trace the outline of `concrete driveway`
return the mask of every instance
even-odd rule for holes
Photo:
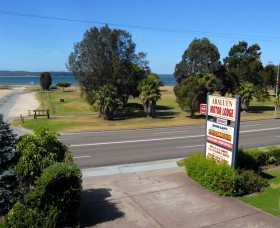
[[[244,203],[234,198],[228,197],[221,197],[212,192],[205,189],[189,178],[184,173],[184,169],[180,168],[166,168],[166,169],[122,174],[106,175],[91,177],[87,177],[83,179],[83,186],[81,216],[82,227],[170,227],[243,227],[280,227],[280,218],[276,217]]]

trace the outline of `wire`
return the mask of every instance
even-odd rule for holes
[[[156,31],[164,32],[181,33],[191,34],[198,35],[207,35],[215,37],[230,38],[245,38],[251,40],[263,41],[272,42],[280,42],[280,40],[268,40],[271,39],[280,39],[280,37],[264,36],[250,35],[246,35],[236,34],[212,32],[198,31],[194,31],[182,29],[167,28],[157,27],[142,26],[138,25],[122,24],[111,23],[95,21],[83,20],[56,17],[44,16],[32,14],[28,14],[9,11],[6,11],[0,10],[0,14],[4,15],[17,16],[33,18],[38,18],[52,20],[56,20],[72,22],[73,22],[102,25],[109,25],[117,27],[123,27],[139,29],[143,30]],[[266,38],[264,39],[258,39],[260,38]]]

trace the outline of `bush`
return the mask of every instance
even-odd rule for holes
[[[236,196],[240,196],[250,194],[257,192],[261,192],[263,187],[267,187],[269,185],[267,180],[265,179],[264,179],[258,175],[252,170],[238,170],[237,173],[237,175],[235,179],[235,194]]]
[[[276,166],[280,165],[280,147],[278,146],[271,146],[271,147],[255,149],[239,150],[238,152],[237,167],[241,169],[252,169],[256,171],[258,171],[266,167],[267,166]]]
[[[202,154],[195,154],[186,160],[186,168],[188,176],[196,181],[206,188],[215,192],[220,195],[233,196],[239,196],[256,192],[260,192],[264,186],[268,186],[268,182],[252,171],[244,170],[235,170],[231,167],[224,163],[217,163],[212,159],[207,158]]]
[[[12,206],[16,200],[18,195],[18,181],[15,173],[13,169],[17,162],[19,158],[19,153],[15,149],[17,141],[16,136],[13,132],[9,124],[3,121],[3,114],[0,114],[0,216],[6,214]]]
[[[208,189],[212,190],[216,192],[220,195],[232,195],[234,192],[234,180],[236,175],[235,170],[226,164],[222,163],[217,164],[214,160],[207,158],[202,154],[195,154],[186,160],[186,164],[187,172],[188,176],[195,180],[203,186]]]
[[[12,206],[16,201],[18,196],[19,196],[18,183],[18,181],[15,172],[12,170],[8,170],[0,174],[0,216],[6,214]]]
[[[57,138],[57,134],[48,130],[47,128],[41,128],[34,131],[34,135],[27,134],[21,137],[20,141],[17,147],[21,154],[19,161],[16,166],[16,172],[23,177],[22,180],[24,184],[28,187],[33,186],[34,182],[41,174],[43,169],[48,167],[56,162],[63,162],[66,158],[66,156],[69,157],[68,150],[67,146],[60,142]]]
[[[80,198],[82,188],[81,173],[77,165],[65,162],[63,163],[57,163],[45,169],[40,177],[36,182],[36,186],[33,191],[26,195],[22,203],[19,202],[13,207],[5,218],[4,223],[6,227],[74,227],[79,225],[78,214],[79,214]]]

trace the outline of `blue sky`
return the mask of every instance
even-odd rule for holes
[[[269,63],[280,64],[280,36],[279,23],[280,1],[276,0],[240,0],[230,1],[214,0],[189,1],[183,0],[143,0],[139,1],[131,0],[50,0],[46,1],[38,0],[16,0],[6,1],[2,0],[0,7],[0,70],[54,71],[67,71],[65,66],[69,55],[73,50],[74,43],[80,42],[86,30],[95,26],[100,27],[100,24],[75,22],[9,15],[5,14],[6,11],[33,15],[108,23],[110,27],[124,29],[130,33],[137,46],[137,52],[146,52],[152,71],[161,74],[173,73],[175,66],[181,59],[183,53],[194,38],[206,37],[217,46],[221,55],[221,60],[225,57],[232,46],[243,40],[247,41],[249,45],[256,43],[260,45],[262,54],[262,61],[265,66]],[[111,26],[110,23],[117,24],[173,29],[177,32],[158,31],[154,30],[137,29],[125,26]]]

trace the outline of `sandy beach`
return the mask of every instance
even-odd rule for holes
[[[24,116],[28,116],[28,110],[33,110],[39,107],[39,103],[35,97],[35,92],[24,92],[24,87],[14,87],[16,88],[8,89],[0,89],[0,99],[5,100],[2,104],[0,112],[6,113],[5,114],[7,119],[8,118],[12,118],[19,117],[20,115]],[[5,97],[8,97],[6,101]]]

